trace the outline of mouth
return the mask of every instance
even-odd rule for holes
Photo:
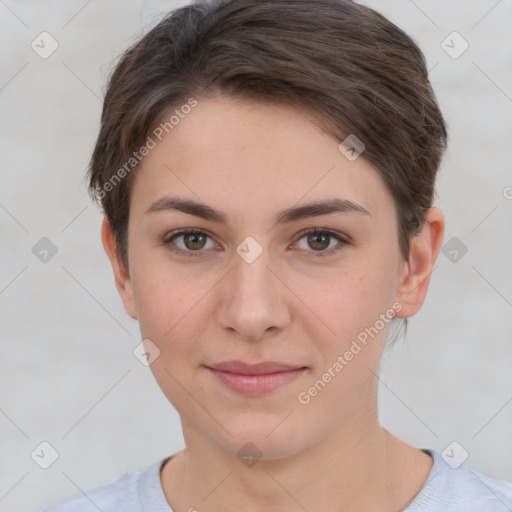
[[[245,395],[260,395],[271,392],[293,381],[308,371],[308,367],[275,362],[271,361],[254,364],[250,364],[239,361],[228,361],[210,366],[206,366],[210,373],[216,377],[217,381],[232,390]]]

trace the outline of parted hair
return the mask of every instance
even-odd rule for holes
[[[378,12],[349,0],[200,0],[171,12],[120,57],[108,81],[101,119],[101,125],[87,174],[89,192],[99,203],[114,233],[120,262],[129,269],[127,239],[131,189],[138,162],[125,166],[137,150],[145,145],[152,131],[172,109],[221,94],[232,98],[279,103],[305,108],[317,119],[320,127],[338,142],[353,134],[366,145],[362,157],[370,162],[384,181],[394,200],[401,256],[408,261],[411,240],[423,227],[425,209],[433,206],[435,179],[447,141],[446,125],[430,84],[424,56],[411,37]]]

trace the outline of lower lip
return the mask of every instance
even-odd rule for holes
[[[249,375],[233,373],[207,368],[212,373],[225,385],[229,388],[242,394],[249,395],[258,395],[271,392],[291,382],[306,372],[307,368],[302,368],[295,370],[285,371],[267,374],[255,375]]]

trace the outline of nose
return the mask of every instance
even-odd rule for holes
[[[249,263],[237,254],[235,254],[233,267],[224,280],[224,285],[220,291],[219,304],[217,311],[217,318],[222,329],[236,332],[240,338],[253,341],[260,340],[277,333],[287,326],[291,317],[286,286],[268,255],[268,251],[264,251],[256,260]]]

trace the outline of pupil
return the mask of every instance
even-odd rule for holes
[[[321,234],[310,235],[308,242],[313,249],[325,249],[329,245],[328,241],[329,235]],[[317,244],[317,239],[320,239],[320,243],[319,241],[320,247],[314,245]]]
[[[190,249],[199,249],[203,247],[204,245],[204,235],[198,234],[189,234],[185,235],[185,242],[186,246]],[[198,242],[201,238],[203,243],[199,242],[198,244]],[[189,246],[188,242],[192,242],[191,243],[192,246]]]

